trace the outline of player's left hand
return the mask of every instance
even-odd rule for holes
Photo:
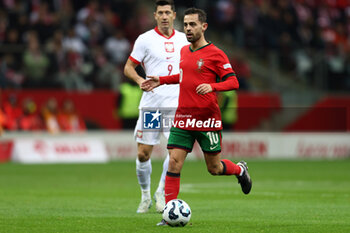
[[[209,93],[213,91],[211,85],[209,84],[201,84],[197,86],[196,91],[198,94],[202,94],[203,95]]]

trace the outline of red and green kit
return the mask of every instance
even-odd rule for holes
[[[180,84],[179,102],[175,117],[173,127],[186,130],[201,131],[215,131],[222,130],[221,115],[217,99],[216,91],[226,91],[238,89],[239,85],[234,71],[225,53],[210,42],[208,44],[196,50],[192,50],[189,45],[185,46],[181,49],[180,68],[180,73],[175,75],[160,77],[160,84]],[[205,83],[211,85],[213,92],[208,93],[203,95],[196,92],[197,86]]]

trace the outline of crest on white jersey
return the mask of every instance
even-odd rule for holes
[[[172,42],[164,42],[165,50],[167,53],[173,53],[174,51],[174,43]]]
[[[136,138],[137,137],[138,138],[142,138],[143,136],[143,131],[139,130],[137,130]]]

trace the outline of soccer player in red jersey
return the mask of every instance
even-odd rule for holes
[[[173,126],[170,131],[170,136],[168,142],[168,147],[170,155],[168,170],[165,183],[165,195],[166,203],[173,199],[177,198],[180,186],[180,173],[187,155],[192,149],[195,139],[199,144],[204,154],[205,159],[208,171],[213,175],[235,175],[240,183],[243,193],[247,194],[251,191],[252,184],[246,163],[242,161],[236,164],[229,160],[225,159],[221,159],[221,132],[222,128],[221,115],[216,96],[216,91],[226,91],[238,89],[239,85],[236,77],[227,57],[224,52],[205,39],[204,33],[208,26],[206,22],[206,13],[200,9],[190,8],[184,12],[184,29],[187,39],[191,44],[181,49],[180,68],[180,73],[176,75],[157,77],[159,76],[149,76],[150,79],[143,82],[141,86],[143,90],[150,91],[162,84],[180,84],[179,104],[176,112]],[[163,219],[158,225],[167,225]]]

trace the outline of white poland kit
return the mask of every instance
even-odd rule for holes
[[[185,34],[174,29],[172,35],[168,38],[161,34],[157,27],[140,35],[135,42],[133,50],[129,58],[136,64],[141,64],[147,76],[165,76],[179,73],[180,52],[181,48],[189,43],[186,38]],[[156,88],[151,92],[144,92],[139,105],[139,117],[135,128],[134,135],[136,142],[148,145],[155,145],[160,143],[160,138],[161,132],[168,139],[169,135],[169,131],[154,131],[145,133],[143,130],[142,113],[142,109],[160,109],[165,108],[174,110],[172,114],[174,114],[178,104],[179,84],[174,85],[163,85]]]

